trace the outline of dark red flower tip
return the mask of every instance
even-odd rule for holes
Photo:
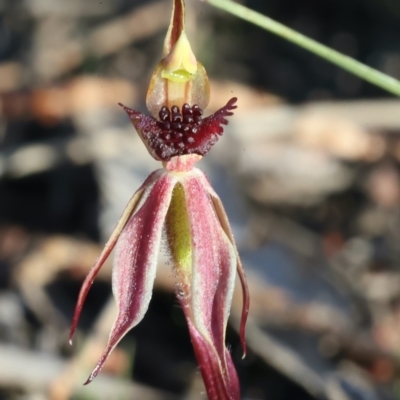
[[[181,111],[178,106],[172,106],[170,110],[164,106],[159,113],[159,120],[147,116],[120,104],[128,114],[139,133],[160,160],[165,161],[169,161],[172,157],[190,154],[197,154],[204,156],[218,140],[219,135],[223,135],[223,126],[228,124],[226,117],[234,115],[232,111],[237,108],[236,104],[237,98],[232,98],[225,106],[212,115],[206,118],[202,117],[203,112],[199,106],[195,105],[191,107],[189,104],[184,104]]]

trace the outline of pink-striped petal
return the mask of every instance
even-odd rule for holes
[[[146,188],[150,187],[160,175],[163,170],[157,170],[150,175],[135,193],[130,200],[112,233],[109,239],[105,245],[100,255],[86,277],[82,285],[75,308],[70,330],[69,339],[70,344],[72,344],[72,339],[78,324],[78,323],[86,297],[93,283],[96,276],[113,249],[123,229],[138,205]]]
[[[190,269],[176,265],[177,285],[177,293],[187,319],[195,352],[206,387],[207,393],[210,400],[235,400],[240,398],[240,391],[236,372],[230,355],[225,346],[225,333],[232,297],[236,272],[236,258],[235,249],[222,228],[214,210],[213,203],[198,177],[202,174],[199,170],[195,170],[181,181],[184,191],[190,231],[192,251],[192,264]]]
[[[170,202],[173,189],[177,180],[170,174],[164,173],[157,180],[148,192],[147,196],[141,206],[132,216],[123,229],[117,242],[113,270],[112,283],[113,291],[118,307],[118,314],[113,326],[106,348],[86,383],[90,383],[98,374],[110,353],[129,330],[140,322],[147,310],[151,297],[155,276],[163,225]]]

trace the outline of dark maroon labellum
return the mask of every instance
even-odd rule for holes
[[[182,111],[176,106],[172,106],[170,111],[166,106],[162,107],[159,113],[159,120],[147,116],[120,104],[128,114],[136,128],[160,160],[164,161],[168,161],[173,157],[188,154],[198,154],[204,156],[218,140],[218,136],[223,134],[223,126],[229,124],[225,117],[233,115],[232,110],[237,108],[236,104],[237,98],[232,98],[225,106],[212,115],[206,118],[202,117],[203,112],[199,106],[195,105],[183,104]]]

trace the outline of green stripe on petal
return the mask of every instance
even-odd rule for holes
[[[166,226],[168,242],[175,267],[176,273],[179,274],[183,273],[186,279],[190,279],[192,267],[192,241],[189,220],[186,206],[186,202],[184,190],[182,184],[178,183],[174,188],[170,205],[166,219]]]

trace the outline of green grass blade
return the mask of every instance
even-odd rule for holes
[[[229,0],[202,0],[214,6],[240,18],[254,24],[304,48],[336,65],[357,76],[395,95],[400,96],[400,81],[351,58],[338,52],[307,37],[264,15],[249,9],[242,5]]]

